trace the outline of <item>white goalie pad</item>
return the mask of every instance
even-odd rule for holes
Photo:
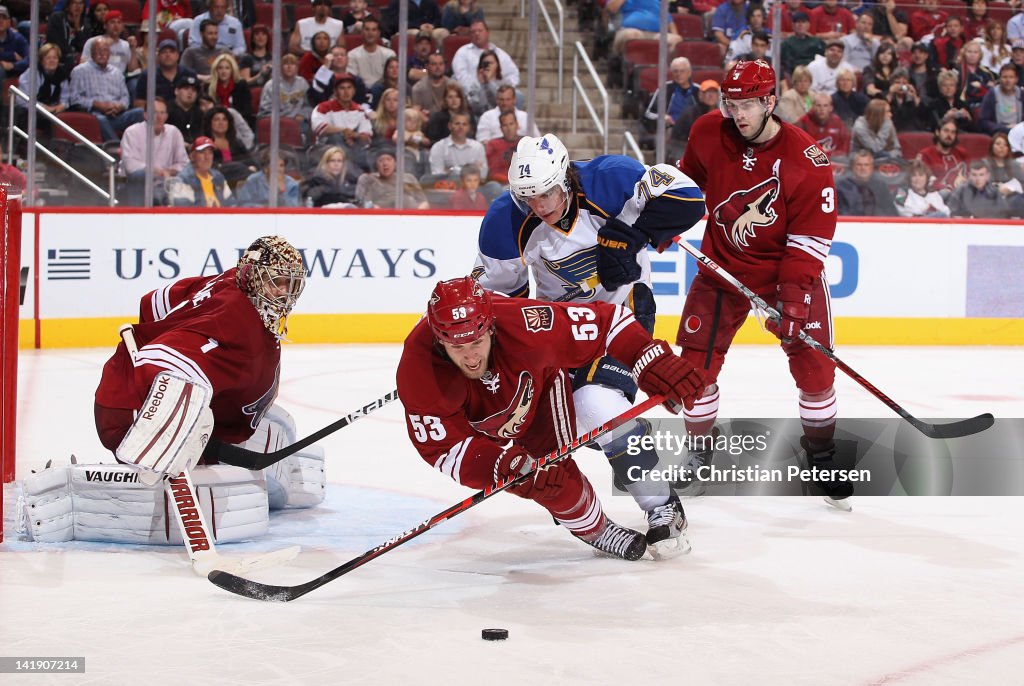
[[[154,380],[148,395],[133,424],[114,453],[118,461],[140,471],[140,479],[147,484],[156,484],[166,475],[176,475],[187,469],[191,469],[198,461],[213,431],[214,421],[209,405],[212,394],[211,389],[164,370]]]
[[[316,444],[291,455],[265,469],[270,509],[299,508],[315,507],[324,501],[326,489],[325,460],[323,448]]]
[[[26,478],[21,484],[18,507],[19,522],[18,533],[22,539],[49,542],[79,540],[144,544],[182,544],[180,528],[174,520],[174,504],[169,502],[162,484],[150,486],[142,481],[140,472],[127,465],[113,464],[94,464],[52,468]],[[192,470],[197,496],[218,544],[262,537],[268,529],[268,507],[266,483],[261,473],[227,465],[198,466]]]
[[[265,470],[270,509],[307,508],[317,506],[324,500],[326,483],[324,451],[322,447],[313,445],[272,465]],[[252,437],[240,445],[248,450],[264,453],[275,452],[297,441],[295,422],[289,413],[278,405],[274,403],[260,421]]]

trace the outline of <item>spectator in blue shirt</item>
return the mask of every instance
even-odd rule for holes
[[[713,39],[717,42],[724,56],[731,42],[740,36],[743,30],[748,29],[747,14],[748,7],[745,0],[726,0],[715,9],[711,23],[711,31]]]
[[[666,127],[670,129],[682,113],[688,108],[696,104],[699,91],[698,86],[691,81],[692,69],[690,61],[684,57],[677,57],[670,64],[671,81],[665,83],[666,93]],[[654,132],[657,126],[657,119],[659,91],[655,91],[649,104],[644,114],[644,125],[647,130]]]
[[[608,0],[605,9],[611,16],[621,12],[621,20],[620,27],[615,33],[612,48],[615,53],[620,54],[624,43],[629,40],[642,39],[654,39],[660,37],[660,0]],[[677,32],[674,23],[669,23],[667,39],[669,51],[673,50],[675,45],[683,39]]]
[[[29,48],[26,38],[17,31],[12,29],[12,22],[10,13],[6,6],[0,5],[0,82],[9,78],[18,76],[27,69]]]
[[[260,153],[261,170],[253,173],[248,177],[238,191],[237,200],[239,205],[245,207],[269,207],[270,191],[269,185],[273,167],[277,167],[276,180],[278,187],[278,207],[299,207],[300,201],[299,184],[285,173],[285,159],[278,157],[275,164],[271,160],[268,148]]]

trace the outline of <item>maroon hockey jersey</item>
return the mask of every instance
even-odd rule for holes
[[[105,408],[136,410],[141,407],[156,375],[166,369],[213,389],[211,407],[215,420],[213,436],[225,442],[238,443],[250,437],[258,423],[277,395],[280,354],[280,343],[266,328],[256,310],[236,283],[233,268],[218,276],[185,278],[148,294],[141,299],[139,321],[133,328],[139,353],[133,365],[123,341],[104,366],[95,402]]]
[[[697,120],[692,129],[688,146],[679,166],[704,192],[709,215],[701,250],[753,290],[762,294],[772,292],[776,283],[791,282],[809,286],[822,272],[836,227],[836,198],[831,165],[826,155],[806,132],[788,123],[780,122],[781,130],[773,139],[763,145],[749,145],[720,111],[712,111]]]
[[[461,484],[480,489],[494,482],[493,467],[503,447],[513,440],[539,458],[576,437],[571,387],[565,369],[583,366],[606,354],[631,365],[650,337],[627,308],[599,301],[587,304],[545,302],[520,298],[494,298],[495,330],[488,370],[480,380],[468,379],[443,353],[424,318],[406,339],[397,374],[399,395],[405,408],[408,436],[424,460]]]

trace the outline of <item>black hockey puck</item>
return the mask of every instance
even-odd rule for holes
[[[490,629],[482,629],[481,633],[481,637],[483,640],[492,641],[506,640],[508,637],[508,629],[492,628]]]

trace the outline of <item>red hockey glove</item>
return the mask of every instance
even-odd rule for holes
[[[777,299],[776,308],[781,316],[781,321],[770,320],[766,323],[766,327],[780,338],[784,344],[791,343],[794,338],[798,338],[799,332],[807,322],[810,312],[811,298],[810,289],[793,283],[779,283],[777,287]]]
[[[558,465],[551,465],[539,470],[534,469],[537,460],[519,446],[511,446],[500,455],[494,467],[494,477],[495,483],[507,477],[525,474],[532,471],[531,477],[521,484],[506,489],[510,492],[522,498],[540,501],[549,499],[558,495],[564,483],[565,473]]]
[[[677,415],[682,408],[691,409],[696,400],[700,398],[706,386],[703,374],[688,361],[676,355],[665,340],[654,340],[642,349],[632,367],[640,389],[650,396],[663,395],[667,400],[662,404],[670,411]]]

